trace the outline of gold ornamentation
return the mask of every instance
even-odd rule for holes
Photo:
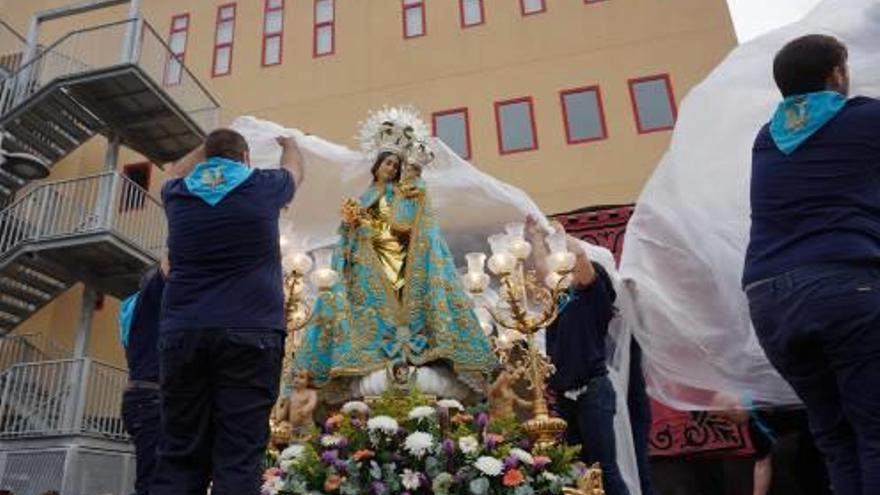
[[[584,475],[578,479],[576,488],[564,487],[562,492],[566,495],[605,495],[602,478],[602,472],[598,462],[589,467]]]

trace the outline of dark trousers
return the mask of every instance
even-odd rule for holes
[[[825,457],[835,495],[871,495],[880,493],[880,267],[864,265],[829,264],[803,267],[749,288],[747,292],[752,320],[759,340],[772,364],[791,385],[806,406],[812,434],[819,449]]]
[[[587,386],[587,390],[578,397],[577,401],[573,401],[560,394],[558,405],[560,414],[567,423],[566,440],[568,445],[581,445],[581,459],[589,465],[596,462],[600,463],[603,473],[604,488],[607,495],[630,495],[622,478],[617,462],[614,418],[616,411],[616,395],[611,382],[607,375],[591,378]]]
[[[148,495],[156,466],[157,448],[160,435],[160,420],[159,391],[146,389],[129,389],[124,392],[122,402],[122,417],[125,428],[131,437],[135,448],[136,466],[135,495]]]
[[[642,355],[640,347],[634,338],[631,343],[629,379],[627,401],[634,446],[642,495],[653,495],[654,491],[651,476],[651,469],[648,450],[648,445],[652,420],[651,416],[650,401],[646,392],[646,386],[642,369]]]
[[[159,452],[159,461],[151,495],[204,495],[211,479],[213,495],[256,495],[260,494],[262,463],[269,436],[269,416],[277,397],[283,350],[284,337],[280,332],[268,330],[233,330],[217,329],[185,331],[161,335],[159,343],[161,381],[161,402],[163,437]]]

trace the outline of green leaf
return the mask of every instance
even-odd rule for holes
[[[425,459],[425,472],[429,478],[434,478],[442,472],[444,467],[442,462],[435,457],[432,456]]]

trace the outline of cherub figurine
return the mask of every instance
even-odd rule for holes
[[[308,371],[304,370],[299,370],[294,373],[292,384],[293,388],[288,406],[288,420],[293,440],[301,439],[305,438],[309,430],[314,424],[314,412],[316,408],[318,399],[317,390],[310,388],[311,379]]]
[[[587,468],[586,472],[577,481],[577,487],[573,488],[567,487],[563,488],[564,495],[606,495],[603,488],[602,473],[601,467],[597,463]]]
[[[507,370],[502,370],[489,388],[488,392],[490,416],[496,418],[508,418],[515,417],[515,407],[528,408],[532,406],[532,402],[521,398],[517,395],[513,388],[513,377]]]

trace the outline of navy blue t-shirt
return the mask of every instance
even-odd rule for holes
[[[607,374],[606,359],[606,338],[609,324],[614,315],[614,302],[616,295],[609,277],[600,265],[593,263],[596,274],[595,280],[589,286],[573,288],[570,292],[571,298],[552,325],[547,328],[546,337],[546,351],[556,370],[549,382],[551,388],[560,393],[586,386],[590,379]]]
[[[286,170],[257,170],[213,207],[191,192],[182,178],[168,181],[163,188],[162,196],[168,221],[168,243],[171,271],[163,298],[162,332],[213,328],[277,330],[283,332],[285,328],[283,309],[283,286],[278,224],[280,211],[293,197],[295,187],[292,175]]]
[[[129,372],[129,379],[136,380],[158,382],[159,378],[159,367],[157,347],[161,307],[165,281],[159,270],[155,270],[149,277],[142,288],[139,295],[132,314],[131,326],[125,351]]]
[[[856,97],[848,101],[842,110],[790,155],[783,154],[776,146],[766,124],[759,133],[753,147],[751,190],[751,230],[743,276],[743,286],[775,276],[804,265],[829,262],[880,261],[880,101],[864,97]]]

